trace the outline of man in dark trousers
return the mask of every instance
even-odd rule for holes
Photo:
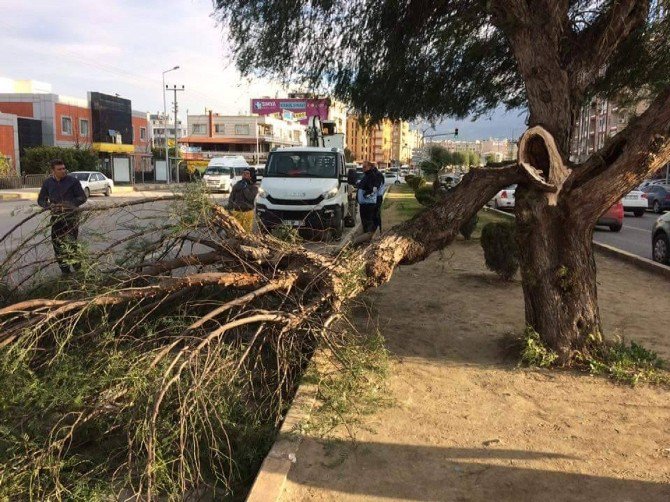
[[[361,221],[364,233],[374,232],[377,229],[380,222],[377,215],[378,193],[383,183],[383,178],[379,172],[369,161],[365,161],[363,164],[364,177],[359,181],[357,199],[359,203]]]
[[[72,176],[68,175],[63,160],[58,159],[51,161],[52,176],[46,179],[41,188],[37,201],[40,207],[51,210],[51,238],[56,259],[63,274],[71,274],[70,263],[75,270],[79,270],[81,265],[76,259],[76,250],[78,234],[79,218],[76,208],[86,202],[87,197],[79,181]]]
[[[242,179],[234,185],[230,194],[227,207],[231,212],[233,216],[247,232],[251,233],[253,226],[254,205],[256,196],[258,193],[258,188],[252,178],[250,169],[245,169],[242,175]]]

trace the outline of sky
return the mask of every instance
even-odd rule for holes
[[[0,77],[15,79],[30,79],[50,83],[54,93],[85,99],[89,90],[118,95],[132,100],[133,109],[154,113],[163,111],[162,72],[177,65],[181,68],[165,74],[166,85],[185,85],[185,92],[178,92],[179,116],[184,120],[187,113],[204,113],[206,108],[222,114],[248,113],[251,97],[282,96],[288,91],[270,80],[243,79],[235,68],[224,32],[212,16],[212,0],[204,0],[0,0],[0,12],[6,13],[0,19]],[[516,112],[505,114],[499,109],[491,117],[472,122],[468,120],[458,123],[448,120],[435,127],[439,132],[459,126],[459,138],[465,140],[493,137],[519,137],[522,131],[524,116]],[[167,97],[167,108],[171,108],[173,100],[171,92]]]

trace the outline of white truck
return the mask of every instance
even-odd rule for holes
[[[336,132],[334,123],[326,122],[322,123],[316,118],[307,129],[310,146],[279,148],[270,152],[256,202],[256,215],[260,228],[269,231],[279,226],[289,226],[294,228],[328,232],[336,239],[341,237],[345,226],[355,226],[356,206],[350,203],[350,184],[356,183],[352,172],[347,172],[344,155],[343,135]]]

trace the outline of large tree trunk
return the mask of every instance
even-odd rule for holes
[[[526,324],[542,335],[542,340],[559,355],[562,362],[568,363],[572,354],[583,349],[591,334],[601,334],[601,325],[597,301],[596,268],[592,246],[592,227],[575,222],[567,208],[551,206],[521,188],[518,192],[516,213],[517,223],[517,237],[524,295]]]

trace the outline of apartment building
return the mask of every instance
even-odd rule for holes
[[[242,155],[251,164],[263,163],[267,160],[269,152],[276,147],[300,146],[306,144],[305,127],[299,123],[266,116],[249,115],[235,116],[220,115],[214,112],[204,115],[189,115],[187,119],[187,135],[179,141],[181,152],[190,169],[203,168],[212,157],[228,155]]]
[[[613,102],[600,98],[594,98],[586,106],[582,107],[580,113],[573,126],[570,150],[570,160],[574,162],[583,162],[592,154],[604,146],[607,138],[615,135],[626,127],[631,117],[640,114],[647,108],[648,104],[642,101],[630,108],[620,106]]]
[[[156,148],[165,149],[166,143],[170,148],[174,146],[175,128],[174,119],[167,115],[158,113],[149,115],[149,135],[152,148]],[[187,136],[187,129],[180,119],[178,120],[176,129],[177,135],[177,139]]]
[[[0,113],[17,116],[18,140],[21,150],[29,146],[35,146],[37,136],[41,145],[67,147],[90,147],[99,154],[103,170],[119,182],[132,182],[134,172],[151,159],[147,113],[131,109],[131,100],[97,92],[89,92],[86,99],[65,96],[53,93],[49,84],[31,81],[12,81],[4,78],[0,83],[0,98]]]
[[[347,147],[352,153],[356,162],[371,161],[383,168],[398,164],[409,163],[412,159],[412,152],[416,145],[420,141],[420,137],[416,131],[410,131],[408,122],[384,120],[375,125],[369,126],[362,124],[359,116],[351,114],[347,118]]]

